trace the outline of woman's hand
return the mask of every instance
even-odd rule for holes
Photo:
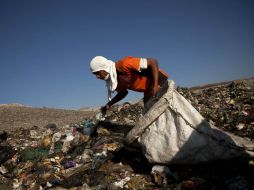
[[[107,111],[110,107],[107,103],[105,106],[101,107],[101,111],[103,115],[105,115]]]

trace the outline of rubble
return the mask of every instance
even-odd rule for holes
[[[137,147],[127,147],[124,143],[125,136],[135,124],[142,113],[143,103],[130,104],[126,103],[122,105],[115,105],[106,115],[104,119],[99,121],[96,117],[87,117],[80,121],[66,125],[58,125],[54,123],[49,123],[43,127],[33,125],[29,128],[21,128],[13,133],[0,132],[0,189],[14,189],[18,190],[29,189],[110,189],[148,189],[197,190],[224,189],[228,190],[239,189],[245,190],[254,188],[254,160],[249,158],[226,161],[220,161],[191,165],[155,165],[148,162]],[[204,89],[199,92],[195,92],[190,89],[177,87],[177,90],[210,122],[214,123],[218,127],[253,141],[254,133],[253,118],[254,108],[253,101],[254,97],[253,89],[241,83],[233,83],[229,85]]]

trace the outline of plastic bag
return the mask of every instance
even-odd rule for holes
[[[196,163],[222,159],[223,160],[245,155],[254,156],[254,144],[253,142],[223,131],[209,124],[193,106],[182,96],[174,89],[174,81],[168,81],[159,92],[156,98],[148,101],[146,107],[150,107],[138,121],[136,125],[127,135],[126,142],[130,144],[137,140],[144,154],[149,161],[153,163],[161,163],[166,164],[170,163],[175,164],[192,164]]]

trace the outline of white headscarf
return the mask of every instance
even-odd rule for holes
[[[112,92],[114,92],[117,86],[117,76],[115,64],[113,61],[109,60],[104,57],[100,56],[97,56],[93,58],[90,63],[90,68],[92,72],[96,72],[102,70],[103,70],[109,73],[109,76],[107,80],[106,79],[106,84],[108,91],[108,98],[109,102],[111,100]]]

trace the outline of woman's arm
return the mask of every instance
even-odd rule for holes
[[[105,114],[106,112],[111,106],[120,101],[128,94],[128,90],[126,89],[122,89],[124,90],[119,91],[114,98],[110,101],[104,106],[101,108],[102,113]]]
[[[148,90],[150,90],[149,94],[150,96],[154,96],[158,91],[159,87],[158,86],[158,77],[159,71],[158,64],[156,60],[151,58],[147,58],[147,69],[149,70],[148,75],[152,75],[151,76],[147,76],[152,80],[152,85],[150,89]]]

